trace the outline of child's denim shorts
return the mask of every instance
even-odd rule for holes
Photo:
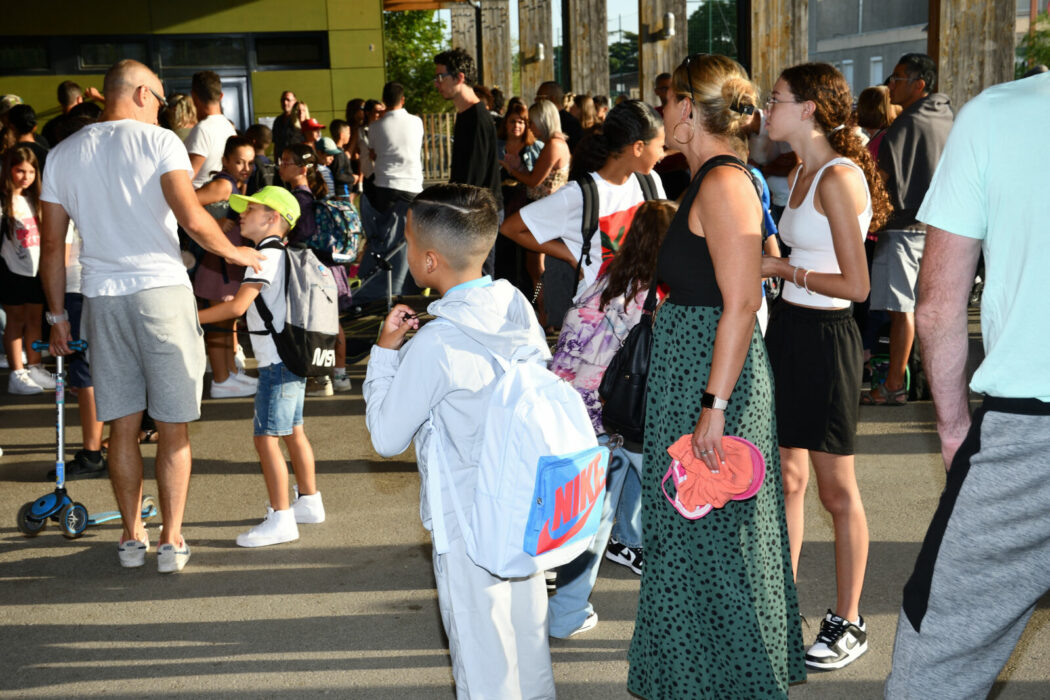
[[[286,436],[292,434],[294,426],[303,425],[303,408],[306,384],[306,379],[293,374],[281,362],[259,368],[259,378],[254,406],[255,411],[253,425],[255,436]]]

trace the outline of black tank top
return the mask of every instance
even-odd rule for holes
[[[731,156],[717,156],[705,162],[691,182],[671,223],[661,247],[658,259],[658,276],[669,288],[668,301],[679,305],[720,307],[724,303],[718,286],[706,238],[690,232],[688,220],[690,209],[697,195],[703,179],[712,168],[722,165],[732,165],[746,170],[746,165],[738,159]]]

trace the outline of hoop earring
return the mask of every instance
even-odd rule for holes
[[[675,125],[672,131],[672,138],[678,143],[684,145],[691,142],[695,134],[695,132],[689,123],[682,121]],[[684,140],[680,139],[677,135],[677,129],[682,126],[685,126],[690,129],[688,138]]]

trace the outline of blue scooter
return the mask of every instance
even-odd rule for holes
[[[88,527],[121,518],[119,511],[109,511],[90,517],[86,507],[80,503],[72,500],[65,488],[64,435],[65,374],[63,356],[57,356],[56,389],[57,420],[56,485],[54,491],[22,506],[17,514],[17,526],[20,532],[28,537],[34,536],[43,530],[49,519],[56,521],[65,537],[72,539],[80,537]],[[152,496],[144,496],[141,505],[141,515],[144,520],[157,516],[158,510]],[[69,344],[72,349],[80,351],[87,350],[87,341],[77,339]],[[34,350],[42,351],[48,349],[48,343],[36,340],[32,346]]]

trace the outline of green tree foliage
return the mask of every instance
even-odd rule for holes
[[[1041,64],[1050,66],[1050,14],[1045,12],[1037,15],[1034,33],[1025,33],[1019,43],[1017,49],[1017,60],[1015,64],[1015,77],[1020,78],[1033,66]]]
[[[451,103],[444,100],[436,90],[433,83],[434,73],[433,56],[448,48],[445,42],[445,24],[434,11],[383,12],[386,61],[386,77],[388,81],[397,81],[405,87],[406,109],[413,114],[446,112],[452,109]],[[361,97],[378,99],[381,95],[367,95]]]
[[[687,19],[688,47],[691,53],[699,52],[721,54],[738,60],[737,35],[737,0],[705,0]]]
[[[618,41],[609,44],[609,67],[610,75],[615,75],[638,72],[638,55],[639,49],[638,34],[622,30]]]

